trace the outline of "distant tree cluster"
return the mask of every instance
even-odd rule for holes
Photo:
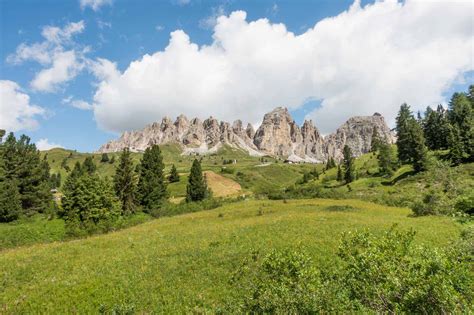
[[[423,171],[427,169],[428,161],[428,150],[449,150],[449,158],[454,165],[457,165],[464,162],[470,162],[474,160],[474,86],[470,85],[468,93],[454,93],[449,103],[447,111],[440,105],[434,110],[428,107],[423,116],[415,119],[408,105],[404,103],[401,107],[397,119],[397,140],[398,158],[401,163],[412,163],[415,172]]]
[[[328,170],[336,167],[337,166],[336,163],[335,159],[332,157],[330,157],[327,162],[326,165],[325,170]]]
[[[0,222],[7,222],[15,220],[21,215],[31,215],[37,213],[43,213],[50,209],[52,205],[52,196],[50,190],[50,168],[46,159],[41,159],[39,151],[34,144],[30,142],[30,138],[24,135],[17,140],[12,132],[10,133],[4,142],[0,142],[0,218]],[[0,130],[0,141],[3,137],[6,131]]]

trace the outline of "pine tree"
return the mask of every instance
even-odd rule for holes
[[[341,182],[343,178],[341,165],[339,163],[337,171],[337,176],[336,180],[340,182],[340,180]]]
[[[428,151],[426,146],[425,141],[421,127],[415,120],[410,122],[409,133],[410,141],[412,144],[411,156],[410,156],[412,163],[414,171],[418,172],[426,170],[428,166]]]
[[[174,164],[173,164],[171,168],[170,174],[168,178],[170,183],[179,182],[180,180],[180,178],[176,168]]]
[[[371,152],[376,152],[380,149],[379,148],[383,141],[382,140],[379,134],[376,126],[373,127],[373,128],[371,140]]]
[[[76,227],[90,231],[94,231],[98,228],[98,224],[107,221],[113,221],[120,213],[120,207],[119,202],[114,194],[111,186],[108,181],[100,178],[96,173],[90,174],[86,172],[76,177],[77,173],[71,178],[70,176],[67,181],[73,180],[74,184],[71,189],[64,190],[64,193],[62,205],[67,226],[70,229]]]
[[[125,148],[121,153],[118,167],[116,168],[116,172],[114,178],[114,186],[116,194],[119,199],[121,203],[122,209],[122,213],[126,215],[130,214],[135,212],[136,208],[136,185],[135,174],[130,152],[128,148]]]
[[[10,222],[18,219],[22,209],[17,185],[14,180],[8,179],[0,179],[0,222]]]
[[[99,162],[104,163],[110,162],[109,161],[109,157],[107,153],[103,153],[101,157],[101,161]]]
[[[200,201],[204,199],[208,196],[208,190],[206,181],[203,175],[200,162],[196,158],[193,162],[190,173],[187,186],[187,191],[186,200],[187,202]]]
[[[161,207],[161,206],[168,196],[164,175],[164,165],[161,151],[158,145],[153,145],[145,150],[140,166],[138,170],[140,174],[138,185],[138,192],[141,204],[147,211]]]
[[[97,169],[95,164],[91,156],[88,156],[84,161],[82,167],[84,171],[91,175],[94,173],[95,173],[96,169]]]
[[[412,143],[410,135],[410,128],[412,121],[416,122],[408,105],[405,103],[401,105],[396,121],[397,140],[398,156],[399,160],[403,163],[407,163],[411,162],[412,148]]]
[[[0,130],[0,222],[10,222],[15,220],[19,217],[21,210],[21,206],[18,189],[17,185],[15,181],[11,179],[7,179],[5,176],[4,161],[5,163],[4,154],[2,139],[5,133],[5,130]]]
[[[392,175],[394,170],[396,169],[396,158],[393,150],[391,146],[387,143],[381,143],[379,147],[378,152],[379,152],[377,156],[380,172],[383,175]]]
[[[115,162],[115,155],[113,155],[109,162],[110,164],[114,164]]]
[[[356,177],[355,170],[355,160],[352,154],[352,152],[349,146],[345,145],[343,149],[343,155],[344,175],[344,179],[346,183],[350,183],[355,180],[355,175]]]
[[[457,140],[462,144],[456,148],[463,152],[462,154],[457,154],[464,159],[474,159],[474,111],[471,102],[465,93],[454,93],[450,102],[448,115],[451,125],[458,130],[459,136]],[[452,141],[450,145],[453,145]]]
[[[6,179],[15,181],[18,188],[23,213],[27,213],[31,214],[37,212],[43,212],[50,206],[52,198],[50,191],[49,178],[49,166],[47,161],[40,158],[40,153],[34,144],[30,142],[30,138],[22,134],[18,142],[11,132],[2,146],[3,163],[4,175]]]

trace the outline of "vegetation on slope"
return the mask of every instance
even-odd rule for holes
[[[256,250],[264,254],[271,250],[299,249],[304,252],[323,270],[335,265],[341,232],[368,229],[375,235],[381,235],[396,222],[401,231],[417,230],[416,245],[445,247],[458,238],[460,225],[445,217],[409,217],[410,210],[405,208],[390,208],[356,200],[292,200],[287,202],[279,201],[243,201],[212,210],[155,220],[121,231],[71,242],[40,245],[3,251],[0,260],[3,288],[0,297],[3,312],[8,313],[67,313],[74,312],[91,313],[102,311],[162,312],[167,313],[196,312],[214,312],[225,307],[231,300],[243,298],[248,292],[239,290],[230,280],[240,264]]]

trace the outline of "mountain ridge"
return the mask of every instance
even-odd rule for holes
[[[256,131],[249,122],[244,129],[242,120],[235,120],[232,124],[224,121],[219,121],[212,116],[202,121],[198,118],[189,119],[183,114],[179,115],[174,122],[168,117],[163,117],[161,123],[155,122],[146,126],[142,130],[132,131],[125,131],[118,139],[110,141],[100,147],[99,153],[117,152],[127,148],[135,152],[142,152],[149,146],[155,144],[178,143],[183,149],[182,154],[208,154],[217,152],[222,145],[228,145],[242,149],[254,156],[262,156],[266,155],[284,158],[294,162],[322,162],[332,157],[339,161],[342,157],[342,149],[347,144],[352,150],[356,157],[370,151],[373,129],[376,128],[380,136],[390,143],[394,143],[395,137],[385,122],[384,117],[378,113],[371,116],[355,116],[350,118],[333,133],[323,136],[311,120],[305,120],[301,127],[293,119],[287,108],[283,107],[278,107],[264,115],[262,123]]]

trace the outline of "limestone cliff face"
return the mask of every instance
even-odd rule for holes
[[[355,156],[359,156],[370,151],[372,140],[373,129],[376,128],[379,135],[384,138],[388,143],[395,143],[395,138],[391,131],[386,124],[382,115],[376,113],[372,116],[359,116],[353,117],[348,120],[332,134],[325,138],[324,149],[327,157],[333,157],[338,160],[343,158],[342,149],[347,144],[351,149]]]
[[[183,147],[183,154],[199,153],[203,154],[217,151],[220,146],[224,144],[243,149],[252,155],[268,155],[280,157],[294,161],[321,162],[331,157],[338,160],[342,158],[342,150],[346,144],[350,146],[355,156],[369,152],[371,145],[373,129],[377,129],[379,135],[385,138],[390,143],[394,143],[395,139],[382,116],[377,113],[371,116],[352,117],[333,133],[325,137],[322,136],[312,121],[305,121],[301,127],[297,125],[286,108],[279,107],[265,115],[259,128],[255,131],[250,123],[244,129],[242,121],[237,120],[230,124],[211,117],[203,121],[197,118],[190,120],[183,115],[178,116],[175,122],[165,116],[160,123],[150,124],[140,131],[124,132],[119,139],[111,141],[100,148],[98,152],[115,152],[128,148],[133,151],[143,151],[149,146],[155,144],[176,143]]]

